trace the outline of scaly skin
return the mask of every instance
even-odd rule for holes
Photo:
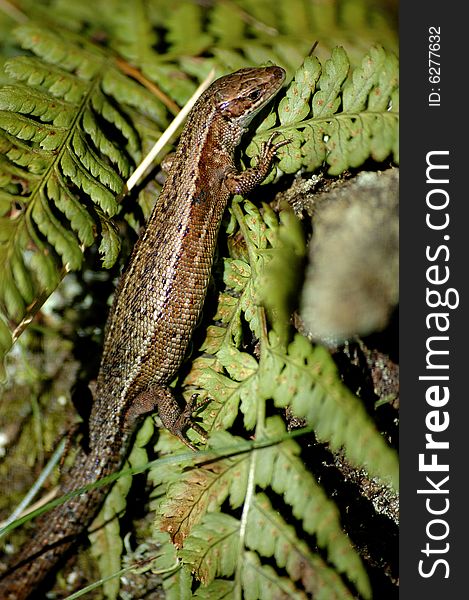
[[[202,95],[191,112],[183,132],[166,181],[143,233],[136,244],[128,265],[120,280],[106,326],[104,348],[89,425],[89,450],[79,450],[73,466],[62,477],[61,494],[80,488],[120,469],[126,456],[136,423],[142,416],[157,409],[165,427],[194,449],[184,432],[190,427],[197,429],[190,419],[191,405],[182,411],[168,386],[180,366],[200,314],[208,285],[219,227],[229,197],[235,193],[245,194],[261,183],[267,174],[276,151],[285,141],[273,143],[272,138],[264,145],[256,167],[238,173],[233,160],[233,154],[251,118],[279,91],[285,76],[283,69],[274,66],[262,68],[248,68],[218,79]],[[5,600],[21,600],[35,596],[44,579],[89,525],[99,509],[109,488],[101,487],[71,499],[41,517],[34,537],[21,551],[12,568],[0,582],[0,599]]]

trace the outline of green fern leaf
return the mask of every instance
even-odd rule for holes
[[[293,0],[288,3],[280,3],[279,8],[282,20],[285,30],[291,33],[295,32],[300,37],[307,36],[310,34],[309,11],[308,3],[305,3],[300,0]]]
[[[394,486],[398,486],[398,462],[395,452],[390,449],[377,431],[361,402],[340,382],[334,362],[326,349],[314,346],[298,333],[287,349],[280,340],[286,340],[285,325],[285,314],[276,316],[281,338],[272,330],[263,343],[259,361],[235,348],[243,343],[243,318],[248,322],[254,334],[262,339],[260,322],[256,316],[261,299],[269,295],[269,289],[280,285],[278,280],[271,281],[277,271],[284,288],[286,283],[282,269],[271,270],[272,251],[276,248],[287,253],[285,260],[290,263],[289,255],[293,246],[301,255],[303,242],[299,240],[295,218],[283,217],[283,225],[273,224],[273,215],[269,210],[265,212],[269,226],[257,208],[247,201],[244,215],[239,204],[234,204],[232,208],[240,222],[251,262],[244,267],[241,259],[226,261],[225,282],[237,297],[228,303],[225,296],[221,297],[223,308],[217,319],[223,315],[227,318],[225,334],[220,326],[209,328],[208,342],[201,347],[206,351],[213,350],[217,362],[195,361],[193,372],[185,382],[202,387],[216,401],[205,411],[211,415],[207,422],[214,429],[230,427],[234,421],[239,405],[244,416],[244,425],[249,432],[254,429],[258,418],[259,402],[272,399],[277,407],[291,406],[295,415],[307,418],[321,440],[328,441],[333,449],[343,448],[349,460],[359,467],[366,466],[370,474],[391,479]],[[264,272],[272,278],[269,286],[263,291],[258,282],[265,282]],[[267,249],[269,238],[274,248]],[[287,251],[283,244],[290,238]],[[271,311],[277,305],[271,303]]]
[[[353,597],[349,590],[345,587],[340,577],[332,570],[328,566],[319,555],[313,554],[306,544],[298,538],[293,527],[285,523],[278,512],[274,510],[267,496],[262,493],[256,495],[250,511],[246,528],[246,545],[251,549],[256,551],[262,556],[269,557],[274,556],[276,564],[281,569],[285,568],[290,578],[294,581],[300,581],[305,590],[315,598],[322,600],[352,599]],[[262,531],[263,535],[258,534]]]
[[[182,477],[180,473],[170,472],[165,475],[173,481],[166,497],[158,510],[161,515],[161,529],[172,534],[173,539],[176,545],[182,546],[189,533],[207,512],[214,512],[228,498],[232,507],[239,507],[244,501],[244,492],[247,480],[246,461],[245,457],[239,457],[235,456],[189,472]],[[235,446],[235,442],[229,434],[223,435],[219,431],[218,443]]]
[[[218,600],[230,600],[234,597],[235,591],[235,582],[219,579],[214,581],[205,587],[199,587],[191,597],[202,600],[213,600],[214,598]]]
[[[99,515],[95,518],[91,526],[92,532],[89,536],[91,544],[91,551],[98,564],[103,578],[119,571],[121,567],[121,556],[123,549],[123,543],[121,539],[119,521],[115,516],[125,508],[125,497],[130,489],[131,477],[121,477],[116,483],[107,497]],[[120,586],[119,578],[113,577],[103,582],[103,595],[108,600],[115,600],[118,596]]]
[[[251,276],[251,270],[249,265],[244,261],[233,259],[226,259],[225,263],[224,280],[226,284],[236,292],[240,292],[243,291]]]
[[[302,591],[296,590],[292,582],[286,578],[278,575],[270,565],[262,565],[258,556],[253,552],[246,552],[245,554],[241,577],[245,600],[268,600],[275,598],[302,600],[306,600],[308,596]]]
[[[60,170],[55,169],[46,183],[46,187],[47,197],[55,199],[55,204],[69,220],[71,224],[72,230],[76,232],[81,243],[86,246],[90,246],[94,240],[94,229],[95,225],[94,221],[84,206],[78,200],[67,188],[65,180]]]
[[[6,61],[5,69],[13,82],[0,89],[0,145],[3,151],[0,163],[0,258],[7,266],[0,294],[0,306],[6,322],[13,330],[33,304],[37,308],[37,299],[47,297],[63,275],[63,266],[68,270],[80,269],[84,248],[91,246],[99,235],[103,266],[110,267],[116,260],[120,247],[118,236],[109,218],[118,212],[116,197],[123,189],[123,182],[140,156],[143,142],[147,135],[155,139],[158,124],[163,124],[164,112],[159,102],[146,90],[120,73],[111,56],[79,36],[43,28],[31,23],[18,28],[17,36],[23,47],[32,51],[36,56],[20,56]]]
[[[245,352],[241,352],[233,346],[224,345],[217,353],[217,358],[221,364],[227,371],[231,379],[238,381],[243,381],[254,374],[255,374],[258,368],[258,363],[251,355]]]
[[[368,101],[368,97],[372,88],[377,80],[383,64],[385,60],[385,53],[383,48],[378,47],[370,49],[370,54],[364,58],[360,67],[355,69],[343,89],[343,107],[345,112],[359,112],[365,109]]]
[[[246,527],[246,546],[258,552],[256,563],[261,568],[260,556],[268,558],[275,555],[276,563],[280,569],[285,568],[292,582],[300,580],[306,591],[320,599],[326,600],[351,599],[352,595],[343,584],[340,578],[316,555],[312,554],[304,542],[297,539],[292,526],[287,525],[272,508],[265,494],[259,494],[254,500]],[[220,583],[217,577],[231,578],[240,566],[239,537],[240,522],[236,519],[223,513],[208,513],[204,518],[202,523],[194,528],[179,555],[189,565],[205,587],[204,591],[200,590],[196,597],[208,597]],[[290,583],[286,583],[273,569],[269,569],[271,578],[281,587],[287,585],[294,597],[307,597]],[[243,551],[245,561],[250,561],[255,552]],[[242,590],[244,596],[253,593],[253,587]],[[251,573],[245,580],[247,585],[251,586]],[[226,591],[232,590],[230,585]]]
[[[164,577],[163,582],[166,600],[190,600],[193,598],[192,589],[192,577],[190,572],[187,568],[183,567],[178,569],[175,573]]]
[[[30,270],[37,278],[38,287],[35,291],[36,302],[40,302],[41,295],[38,296],[38,289],[42,290],[45,297],[51,293],[59,283],[61,274],[57,269],[56,261],[47,244],[39,236],[32,222],[26,222],[25,226],[27,232],[20,231],[20,235],[25,235],[26,239],[30,238],[33,242],[35,250],[30,257]]]
[[[341,530],[339,513],[334,503],[326,497],[324,492],[304,466],[303,462],[299,457],[300,447],[292,440],[257,451],[257,483],[264,488],[271,486],[274,491],[282,495],[286,503],[292,506],[294,516],[302,521],[305,531],[316,534],[319,546],[327,548],[329,561],[335,564],[338,570],[345,573],[356,585],[364,597],[370,597],[369,582],[360,559],[352,547],[348,538]],[[266,436],[274,438],[285,432],[284,426],[279,419],[271,418],[266,427]]]
[[[109,31],[110,45],[119,55],[125,58],[132,64],[142,66],[148,61],[157,60],[158,55],[153,49],[159,38],[153,29],[152,14],[154,8],[151,2],[135,2],[131,3],[112,0],[102,3],[102,16],[103,26]]]
[[[24,301],[21,295],[14,277],[14,270],[12,265],[6,265],[6,268],[2,269],[0,273],[0,282],[3,293],[3,302],[7,312],[14,318],[17,310],[20,315],[24,308]],[[20,262],[22,263],[22,258],[19,258]],[[15,256],[16,260],[18,260],[18,256]]]
[[[203,52],[212,43],[212,38],[202,30],[202,8],[195,4],[181,3],[171,14],[168,19],[167,24],[169,29],[168,36],[168,41],[170,44],[170,53],[178,56],[182,54],[197,55]]]
[[[99,209],[97,212],[100,216],[101,226],[101,242],[98,250],[103,257],[103,268],[111,268],[115,261],[119,253],[121,245],[121,242],[116,229],[112,221],[105,216]]]
[[[387,446],[383,438],[377,434],[374,424],[368,416],[361,402],[342,385],[336,374],[336,368],[328,352],[321,345],[315,348],[302,336],[298,334],[290,345],[286,358],[278,343],[275,334],[271,333],[271,351],[266,354],[266,362],[260,366],[266,369],[264,394],[271,396],[277,406],[291,405],[295,414],[306,417],[309,423],[313,425],[319,438],[328,441],[333,449],[344,448],[347,456],[353,464],[366,466],[370,474],[390,478],[394,487],[398,488],[398,462],[396,454]]]
[[[197,388],[205,390],[209,398],[215,401],[211,403],[209,411],[204,411],[203,416],[205,426],[210,429],[226,429],[230,427],[237,418],[240,399],[240,384],[233,381],[228,377],[219,372],[220,368],[218,362],[212,359],[200,358],[194,362],[190,373],[185,380],[185,384],[190,385],[196,385]],[[247,391],[246,387],[242,388]]]
[[[280,123],[274,130],[289,139],[290,143],[279,149],[279,168],[283,171],[293,173],[303,166],[313,171],[325,162],[329,165],[329,173],[336,175],[351,167],[358,167],[370,157],[377,161],[383,161],[391,155],[397,163],[398,112],[395,100],[398,83],[396,56],[377,46],[371,49],[356,69],[351,69],[349,58],[343,48],[334,48],[330,58],[321,66],[316,58],[308,57],[296,74],[279,106],[278,114]],[[247,150],[248,157],[258,154],[261,145],[268,137],[260,130]]]
[[[2,90],[2,94],[0,97],[0,128],[13,136],[23,140],[37,143],[41,149],[55,151],[64,141],[66,136],[66,132],[64,128],[52,126],[48,124],[37,122],[22,115],[13,113],[7,111],[15,110],[14,105],[10,104],[8,90]]]
[[[39,118],[42,122],[48,122],[59,127],[69,127],[73,118],[70,112],[71,105],[67,102],[52,98],[39,90],[33,89],[23,85],[17,84],[16,86],[6,85],[0,91],[0,105],[4,110],[32,115]]]
[[[239,520],[223,513],[207,513],[203,519],[203,523],[193,528],[191,534],[185,542],[184,548],[179,554],[186,564],[190,564],[198,579],[205,585],[214,580],[217,576],[228,577],[234,573],[238,557],[238,546],[236,539],[239,528]]]
[[[312,111],[314,117],[325,117],[330,116],[336,113],[340,104],[340,99],[339,95],[341,88],[343,82],[347,76],[349,69],[349,60],[343,48],[334,48],[330,59],[326,61],[321,75],[318,82],[318,86],[319,90],[314,94],[312,102]]]
[[[279,109],[280,122],[285,125],[303,120],[308,116],[310,109],[308,101],[311,95],[311,90],[314,89],[321,72],[321,67],[317,58],[313,57],[309,57],[304,60],[303,69],[298,70],[288,88],[285,96],[279,103]]]
[[[60,98],[75,105],[82,97],[86,90],[86,83],[64,69],[44,62],[39,58],[32,56],[18,56],[13,60],[8,61],[5,66],[5,71],[13,79],[27,83],[33,89],[38,87],[47,92],[56,98]]]
[[[225,543],[229,543],[234,549],[238,546],[228,537],[237,534],[238,527],[231,517],[217,515],[211,518],[206,515],[217,512],[228,498],[232,509],[242,505],[246,497],[251,462],[249,453],[208,462],[205,457],[197,469],[186,473],[168,471],[166,476],[171,482],[165,499],[158,508],[160,528],[171,533],[176,544],[185,547],[180,556],[195,569],[202,581],[207,583],[219,575],[227,575],[228,571],[239,558],[238,553],[227,556],[223,568],[219,565],[219,557],[226,555]],[[303,522],[304,531],[317,535],[318,544],[327,549],[330,562],[334,563],[339,571],[346,573],[365,597],[369,597],[369,584],[359,558],[341,529],[338,511],[306,469],[299,455],[300,449],[296,443],[290,440],[255,451],[255,483],[263,488],[270,488],[283,497],[284,501],[292,507],[295,517]],[[211,446],[220,452],[236,446],[237,440],[225,432],[220,431],[211,437]],[[277,439],[286,434],[284,426],[277,418],[268,421],[265,432],[267,439]],[[246,543],[254,545],[265,556],[271,556],[275,549],[268,540],[255,542],[248,537]],[[254,523],[252,529],[261,537],[265,534],[271,539],[268,532],[261,533]],[[325,579],[334,579],[329,572]],[[219,537],[213,532],[218,529]]]
[[[287,342],[290,325],[290,316],[296,307],[296,297],[301,284],[302,263],[306,252],[306,244],[300,222],[292,210],[287,209],[280,212],[278,224],[278,216],[274,216],[277,227],[271,226],[271,230],[275,232],[275,238],[271,239],[271,247],[268,252],[271,259],[261,278],[261,286],[259,298],[262,304],[267,309],[273,328],[283,343]],[[278,285],[281,280],[283,285]]]
[[[243,22],[239,17],[239,7],[233,4],[223,3],[214,5],[210,18],[209,29],[210,33],[214,36],[217,41],[216,47],[229,49],[235,47],[237,42],[242,39],[245,30],[245,26]]]
[[[153,572],[170,573],[175,573],[179,568],[176,549],[171,542],[170,537],[167,533],[159,531],[161,532],[154,532],[152,536],[152,541],[156,548],[156,552],[152,552],[151,568]],[[143,569],[146,569],[147,565],[143,565]],[[141,463],[140,458],[137,463]]]
[[[81,265],[83,256],[79,246],[73,233],[63,228],[60,222],[54,215],[47,200],[45,193],[40,192],[38,198],[32,208],[32,216],[38,228],[51,243],[62,258],[65,265],[72,269],[78,269]]]

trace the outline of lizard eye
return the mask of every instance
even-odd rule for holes
[[[261,92],[258,88],[257,90],[255,90],[249,94],[249,99],[253,101],[254,101],[258,100],[261,94]]]

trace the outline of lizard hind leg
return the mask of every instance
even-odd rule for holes
[[[178,438],[187,446],[196,452],[197,449],[188,438],[186,433],[187,429],[191,428],[199,434],[205,442],[207,435],[205,430],[192,420],[192,414],[200,405],[196,402],[197,398],[197,394],[193,394],[190,400],[182,411],[171,389],[163,386],[151,386],[136,396],[133,401],[126,414],[126,425],[132,427],[134,422],[144,415],[152,412],[157,408],[161,420],[165,428]]]
[[[192,394],[190,399],[186,406],[180,414],[175,424],[175,428],[184,430],[190,428],[197,432],[205,442],[207,439],[207,432],[197,423],[192,418],[193,412],[204,406],[211,401],[211,398],[206,398],[199,402],[198,399],[199,394],[197,393]]]

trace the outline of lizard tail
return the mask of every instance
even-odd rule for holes
[[[45,587],[47,577],[53,573],[79,538],[90,524],[102,503],[110,486],[101,486],[75,496],[40,516],[31,538],[14,558],[14,563],[0,578],[0,599],[5,600],[25,600],[29,598],[38,598],[38,592]],[[63,478],[60,487],[60,495],[64,495],[119,469],[122,461],[114,460],[112,464],[101,456],[98,459],[95,452],[87,453],[80,449],[73,465]]]

